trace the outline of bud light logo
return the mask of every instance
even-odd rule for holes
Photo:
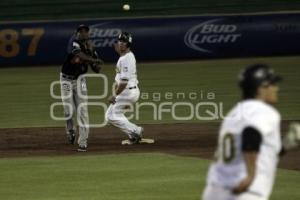
[[[118,35],[122,32],[120,28],[114,28],[102,27],[110,22],[104,22],[106,23],[95,24],[90,26],[90,32],[89,36],[93,43],[95,47],[112,47],[113,45],[117,40]]]
[[[213,52],[209,49],[211,48],[216,48],[217,45],[221,45],[231,43],[235,43],[241,36],[242,35],[238,33],[238,28],[236,25],[232,24],[227,24],[221,23],[219,22],[223,20],[221,19],[216,19],[212,20],[209,20],[195,26],[188,30],[189,31],[185,34],[184,41],[187,46],[195,50],[207,53]]]

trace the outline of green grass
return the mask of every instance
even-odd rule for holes
[[[0,159],[0,189],[1,199],[10,200],[80,200],[84,199],[93,200],[118,200],[116,199],[128,200],[198,200],[204,187],[208,165],[210,161],[194,158],[190,158],[159,154],[121,154],[121,155],[52,157],[36,158],[28,158]],[[298,190],[300,183],[300,175],[298,171],[284,170],[280,169],[278,175],[273,196],[270,200],[294,200],[300,198],[300,194]]]
[[[195,108],[197,103],[206,101],[210,102],[214,102],[218,104],[218,111],[225,113],[229,110],[240,97],[239,90],[236,83],[237,75],[241,68],[255,62],[262,62],[270,64],[274,68],[277,73],[282,74],[285,79],[281,86],[280,98],[281,100],[277,107],[282,114],[283,119],[295,120],[300,119],[300,90],[299,86],[300,76],[300,69],[298,66],[300,62],[300,57],[278,57],[276,58],[227,59],[166,63],[138,63],[138,73],[140,82],[140,86],[143,97],[139,102],[153,102],[158,106],[167,101],[172,103],[179,102],[191,102]],[[52,81],[59,80],[60,67],[32,67],[14,68],[0,68],[1,78],[0,82],[1,88],[1,93],[0,102],[1,106],[0,113],[0,127],[29,127],[62,126],[65,124],[61,121],[55,121],[50,118],[50,105],[55,102],[61,102],[61,100],[51,98],[50,93],[50,85]],[[140,116],[139,120],[133,120],[142,123],[170,123],[179,122],[172,118],[171,113],[162,113],[162,120],[157,120],[153,117],[154,109],[149,106],[140,107]],[[89,95],[101,94],[103,91],[103,83],[98,79],[92,78],[88,80]],[[104,111],[99,107],[89,107],[91,123],[103,122]],[[108,78],[110,87],[114,76],[114,65],[106,65],[103,72]],[[180,106],[174,109],[177,116],[186,116],[191,110],[187,107]],[[208,116],[205,112],[206,109],[215,110],[210,107],[202,107],[197,112],[202,116]],[[55,116],[62,116],[62,110],[60,106],[55,111]],[[188,94],[194,91],[197,95],[197,99],[190,99]],[[191,120],[182,122],[199,122],[195,113]],[[165,98],[166,92],[171,92],[175,95],[170,99]],[[215,99],[207,99],[208,93],[214,93]],[[176,93],[185,93],[185,99],[181,96],[177,98]],[[99,100],[90,100],[93,101],[106,103],[106,98]],[[156,102],[158,93],[161,94],[160,100]],[[58,84],[55,90],[59,96]],[[172,109],[170,105],[163,108]],[[223,108],[219,104],[223,103]],[[222,119],[218,116],[218,120]]]

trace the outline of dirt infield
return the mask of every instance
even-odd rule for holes
[[[97,129],[92,129],[90,135],[88,152],[84,153],[80,153],[76,152],[76,146],[66,144],[66,141],[64,128],[28,128],[6,129],[0,129],[0,157],[22,157],[48,155],[46,156],[63,155],[94,154],[120,153],[149,152],[159,152],[185,156],[193,156],[210,159],[213,158],[213,153],[215,149],[219,124],[217,123],[202,123],[198,124],[174,124],[152,125],[144,125],[145,131],[144,137],[149,138],[153,138],[156,140],[155,144],[147,145],[121,146],[121,140],[127,137],[114,127],[109,126]],[[290,169],[300,170],[300,150],[289,153],[281,159],[280,167]],[[286,129],[286,122],[283,127]]]

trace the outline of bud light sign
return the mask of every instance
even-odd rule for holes
[[[114,27],[110,28],[105,27],[110,23],[100,23],[98,24],[94,24],[90,26],[90,33],[89,35],[92,42],[96,48],[107,47],[112,47],[113,45],[117,40],[118,35],[123,31],[118,27]]]
[[[216,45],[219,45],[228,44],[237,42],[242,36],[238,29],[238,26],[234,24],[228,24],[223,21],[225,20],[219,19],[212,19],[214,20],[209,20],[199,24],[189,29],[185,35],[184,40],[185,44],[190,48],[198,51],[203,52],[211,53],[211,48],[214,47],[215,49]]]
[[[5,37],[0,38],[0,43],[3,47],[0,53],[0,66],[31,65],[62,65],[67,55],[67,47],[75,36],[78,25],[83,24],[88,25],[90,29],[89,37],[101,58],[106,63],[111,62],[116,63],[119,55],[115,52],[114,45],[118,39],[118,35],[124,31],[131,33],[133,40],[131,48],[139,62],[144,61],[159,61],[164,60],[226,58],[233,57],[275,56],[294,55],[300,55],[300,12],[298,13],[262,14],[240,15],[225,15],[161,17],[126,18],[81,20],[65,21],[29,22],[2,23],[0,27],[0,34]]]

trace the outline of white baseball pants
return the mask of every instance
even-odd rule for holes
[[[110,105],[106,112],[105,117],[108,123],[109,123],[117,127],[123,132],[129,136],[131,133],[141,134],[142,128],[132,123],[128,120],[124,114],[128,105],[133,105],[138,100],[140,95],[140,91],[138,87],[131,89],[127,88],[123,90],[123,92],[116,97],[116,103]]]
[[[214,185],[207,185],[205,189],[204,190],[202,197],[202,200],[268,200],[268,198],[260,196],[247,192],[237,195],[232,194],[231,190],[221,187]]]
[[[87,90],[85,77],[77,80],[72,80],[62,77],[62,73],[60,77],[61,86],[61,90],[62,100],[64,108],[64,114],[67,119],[66,122],[66,130],[67,134],[72,130],[76,131],[76,127],[74,121],[75,116],[78,122],[79,130],[78,144],[81,146],[87,146],[87,142],[89,134],[89,120],[87,103],[87,99],[82,97],[87,95]],[[80,91],[81,95],[78,95]],[[80,84],[78,88],[78,84]]]

